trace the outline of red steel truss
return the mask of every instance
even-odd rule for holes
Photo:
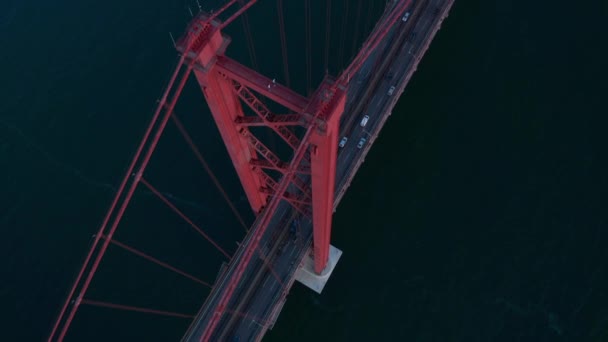
[[[56,321],[48,341],[63,339],[80,304],[94,301],[83,298],[136,188],[140,182],[149,186],[142,176],[190,73],[194,72],[252,208],[259,216],[251,241],[242,254],[242,258],[220,299],[215,313],[205,330],[202,340],[208,341],[257,247],[280,201],[286,201],[303,215],[312,216],[315,272],[322,273],[328,260],[335,185],[339,123],[344,110],[349,79],[354,75],[395,23],[410,5],[413,0],[400,0],[369,37],[351,63],[337,79],[327,76],[315,92],[307,98],[223,55],[231,39],[221,31],[258,0],[249,0],[223,22],[218,17],[240,0],[231,0],[214,14],[200,13],[191,21],[186,32],[175,45],[181,54],[179,62],[105,218],[95,237],[91,248]],[[255,136],[249,127],[268,127],[291,148],[291,160],[285,161]],[[266,98],[285,108],[287,113],[273,113],[258,96]],[[247,105],[254,115],[248,115],[243,108],[243,103]],[[297,135],[294,126],[300,126],[305,133]]]
[[[412,0],[402,0],[365,42],[358,55],[337,80],[327,77],[311,98],[307,98],[223,55],[231,40],[220,31],[226,25],[204,13],[199,14],[190,24],[186,33],[177,43],[177,49],[195,64],[194,73],[199,83],[252,208],[256,212],[271,217],[273,213],[270,197],[285,200],[302,212],[308,212],[307,207],[312,207],[315,269],[319,274],[327,264],[335,182],[339,121],[344,109],[345,94],[350,76],[355,74],[363,63],[388,32],[394,23],[410,4]],[[248,127],[261,126],[270,128],[293,150],[292,159],[289,163],[282,160],[253,134]],[[288,109],[292,114],[272,113],[257,96],[262,96]],[[293,126],[302,126],[306,132],[303,137],[298,137],[293,130]],[[302,175],[309,175],[312,185],[310,190],[302,179]],[[275,179],[266,172],[270,169],[280,173],[281,177]],[[244,102],[255,115],[246,115],[242,106]]]
[[[400,0],[369,37],[353,61],[337,80],[327,77],[311,97],[307,99],[225,56],[224,52],[230,40],[221,33],[222,24],[218,21],[208,21],[203,13],[195,19],[177,45],[179,51],[196,61],[195,73],[249,200],[253,210],[261,215],[250,244],[244,250],[242,259],[222,294],[215,311],[202,336],[201,341],[209,340],[273,216],[280,201],[285,199],[301,212],[305,211],[306,201],[293,201],[294,197],[307,198],[307,188],[301,184],[302,169],[309,167],[312,186],[312,213],[315,272],[322,273],[328,261],[335,186],[338,135],[340,118],[344,110],[348,82],[409,6],[412,0]],[[255,125],[269,127],[288,143],[294,150],[290,162],[283,162],[255,138],[248,128]],[[257,93],[295,112],[295,114],[272,114],[253,92]],[[276,181],[265,172],[265,167],[281,172],[281,177]],[[302,126],[306,132],[298,140],[291,128],[297,125]],[[242,101],[252,109],[256,116],[246,116],[241,106]],[[188,50],[183,47],[192,45],[192,38],[196,41],[202,52]],[[290,193],[293,189],[298,189],[301,195]]]

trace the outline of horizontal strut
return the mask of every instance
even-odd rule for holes
[[[265,105],[252,93],[245,87],[236,81],[232,80],[233,85],[236,93],[258,116],[266,125],[268,127],[272,129],[294,150],[300,143],[299,139],[296,136],[290,129],[284,126],[274,125],[270,123],[270,119],[276,120],[279,116],[271,113]]]
[[[309,102],[307,98],[302,96],[290,89],[277,83],[275,84],[269,92],[268,85],[272,84],[272,80],[256,72],[225,56],[217,56],[216,66],[218,70],[224,74],[229,78],[237,81],[247,87],[261,94],[279,104],[297,113],[303,113]]]

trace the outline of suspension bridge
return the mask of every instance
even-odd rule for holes
[[[277,0],[284,74],[280,82],[255,70],[255,61],[247,12],[257,1],[230,0],[213,12],[200,11],[192,18],[184,33],[174,44],[179,56],[179,60],[99,230],[50,332],[48,341],[62,341],[69,336],[69,328],[80,306],[86,305],[187,318],[193,321],[183,337],[183,341],[258,341],[274,325],[296,280],[320,294],[343,252],[330,245],[332,215],[412,75],[453,4],[453,0],[388,0],[381,16],[348,65],[336,76],[327,73],[313,90],[311,70],[310,0],[304,0],[305,32],[306,90],[304,95],[290,87],[286,34],[282,0]],[[177,127],[194,154],[211,177],[240,223],[248,232],[232,255],[145,177],[145,171],[169,120]],[[203,280],[115,239],[114,235],[137,187],[143,187],[155,195],[206,240],[209,246],[225,257],[215,280]],[[106,302],[87,297],[87,291],[109,245],[121,248],[211,289],[199,312],[194,315]],[[175,114],[175,107],[191,74],[196,78],[255,217],[251,227],[246,224],[206,162],[184,125]],[[248,38],[248,46],[254,68],[248,67],[229,57],[231,39],[224,31],[238,18],[242,19]],[[329,39],[326,39],[324,62],[327,71]],[[361,16],[361,1],[354,16],[358,22]],[[326,17],[330,19],[331,1],[328,1]],[[346,50],[341,42],[339,52]]]

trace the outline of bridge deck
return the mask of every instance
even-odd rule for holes
[[[454,0],[417,0],[409,11],[411,15],[406,22],[399,20],[391,31],[350,82],[346,109],[341,122],[341,137],[348,137],[348,143],[339,151],[335,207],[341,199],[412,75],[451,6]],[[237,336],[243,341],[260,340],[267,329],[272,328],[294,280],[295,271],[309,249],[312,239],[312,227],[310,221],[301,220],[296,236],[290,233],[288,227],[296,212],[284,201],[278,207],[267,231],[262,238],[258,258],[252,259],[221,320],[213,336],[213,340],[228,340]],[[251,232],[257,229],[255,225],[243,242],[229,265],[218,278],[214,288],[184,337],[183,341],[199,341],[206,325],[215,312],[215,307],[223,289],[241,256],[244,246],[250,243]],[[366,127],[361,127],[359,123],[364,114],[370,116]],[[362,137],[367,140],[361,149],[357,145]],[[276,275],[269,271],[262,259],[270,264]],[[393,94],[388,96],[390,87],[395,87]],[[277,274],[281,282],[276,279]]]

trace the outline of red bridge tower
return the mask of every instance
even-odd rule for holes
[[[225,56],[224,52],[231,40],[220,31],[226,25],[202,13],[190,25],[187,34],[178,41],[177,49],[185,55],[187,61],[194,64],[194,71],[253,211],[259,214],[268,204],[269,196],[274,195],[291,203],[300,213],[309,216],[312,212],[315,271],[321,274],[328,261],[335,186],[337,151],[340,118],[344,110],[345,100],[345,89],[336,85],[336,81],[327,76],[321,86],[310,98],[306,98],[289,89]],[[249,129],[254,126],[262,126],[272,129],[293,151],[291,163],[281,160],[275,152],[261,142]],[[256,93],[273,101],[290,111],[290,113],[272,113],[258,97]],[[297,137],[293,126],[302,126],[308,132],[302,137]],[[255,115],[246,115],[241,103],[246,104]],[[273,170],[281,176],[276,180],[266,171]],[[288,183],[285,189],[280,189],[279,183]],[[311,179],[312,189],[307,185],[306,179]]]

